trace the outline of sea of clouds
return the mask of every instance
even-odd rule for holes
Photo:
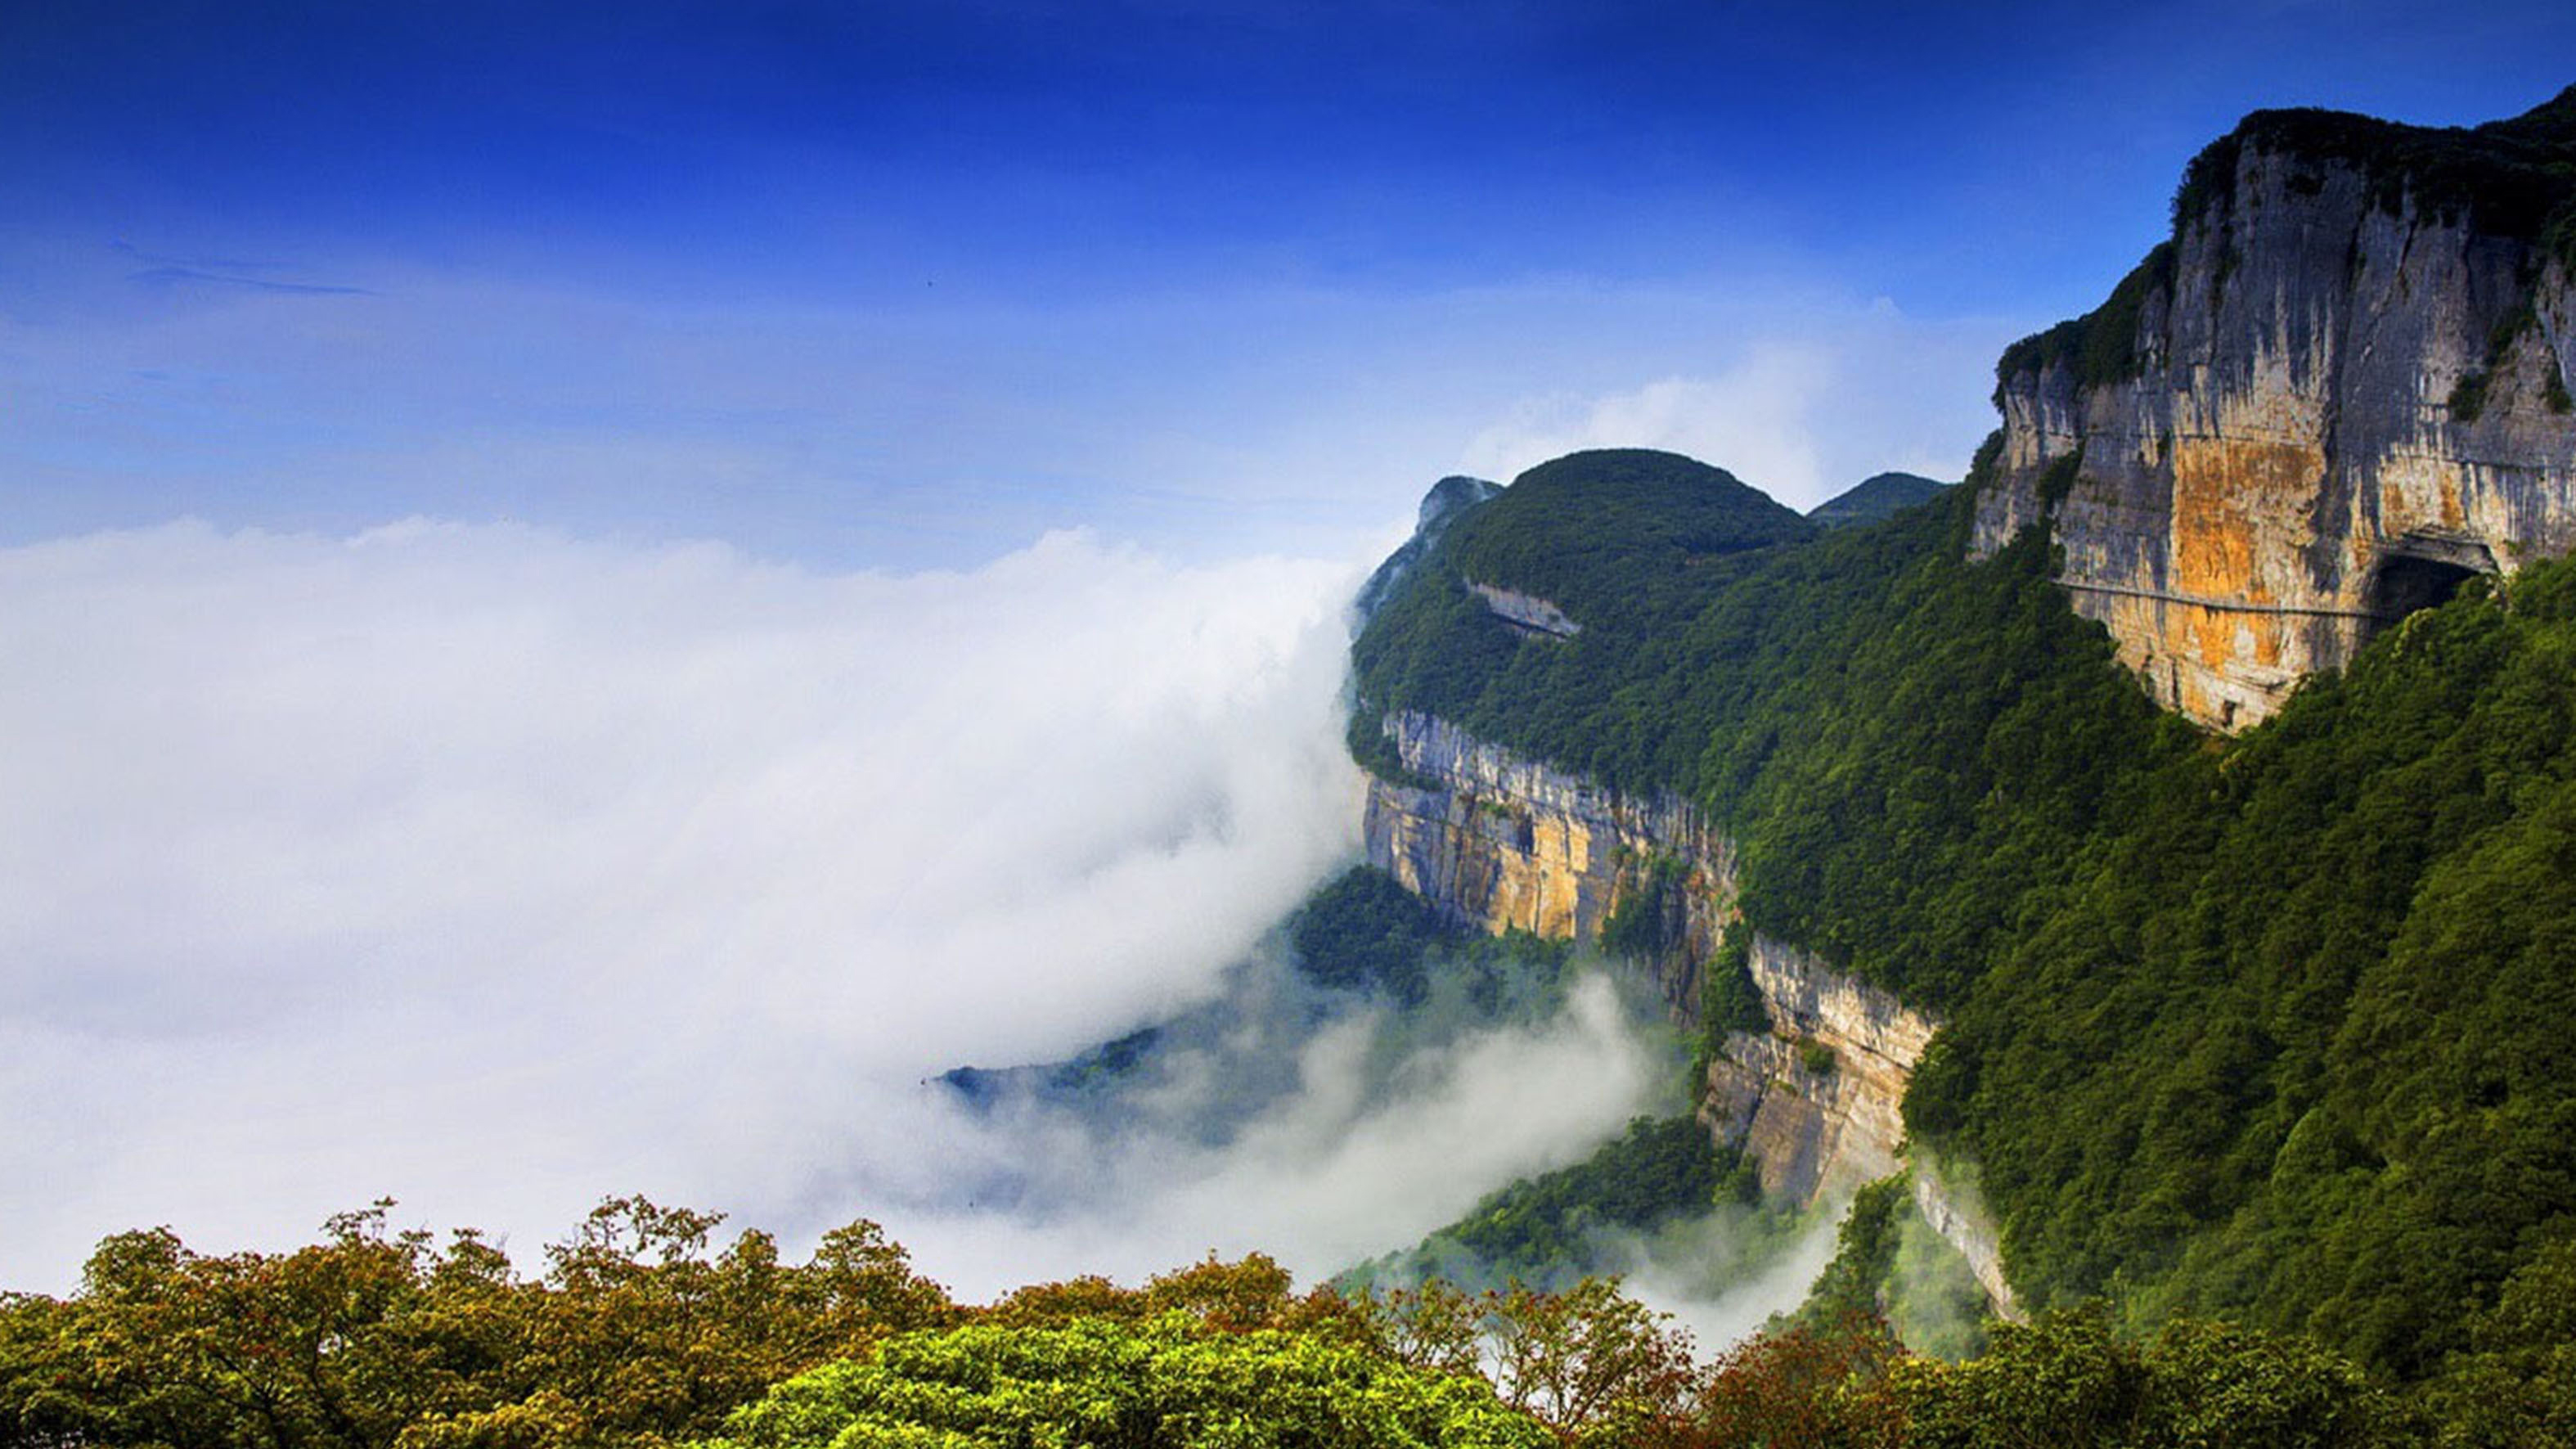
[[[834,574],[767,564],[722,546],[586,541],[514,526],[413,523],[342,537],[221,531],[191,522],[0,549],[0,1120],[0,1286],[60,1292],[105,1233],[166,1223],[204,1252],[305,1242],[328,1214],[392,1195],[398,1223],[494,1230],[528,1264],[606,1194],[640,1192],[804,1240],[859,1215],[879,1219],[963,1295],[1089,1270],[1131,1277],[1217,1251],[1271,1250],[1310,1277],[1410,1241],[1511,1176],[1576,1158],[1649,1096],[1660,1071],[1603,989],[1575,989],[1558,1015],[1450,1037],[1400,1065],[1401,1093],[1368,1088],[1354,1025],[1301,1046],[1293,1089],[1220,1143],[1111,1139],[964,1109],[929,1078],[954,1065],[1051,1060],[1212,998],[1288,909],[1356,853],[1358,780],[1339,743],[1351,564],[1269,558],[1191,565],[1065,532],[966,572]],[[1036,1176],[1049,1190],[996,1206],[978,1188],[1051,1153],[1084,1155]]]

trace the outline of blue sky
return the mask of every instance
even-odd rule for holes
[[[1987,364],[2002,341],[2090,305],[2157,236],[2180,163],[2250,107],[2317,103],[2448,125],[2518,112],[2576,79],[2576,15],[2562,6],[2254,3],[2161,5],[976,3],[621,5],[142,3],[0,6],[0,533],[8,542],[169,520],[342,532],[405,516],[525,520],[581,536],[712,537],[815,565],[969,565],[1070,524],[1186,554],[1359,547],[1444,471],[1507,472],[1562,446],[1624,441],[1685,447],[1801,505],[1882,466],[1955,473],[1986,424]]]

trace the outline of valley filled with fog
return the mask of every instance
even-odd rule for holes
[[[532,529],[407,523],[345,538],[165,526],[0,552],[0,677],[9,680],[0,945],[8,1033],[5,1282],[60,1290],[99,1237],[161,1222],[213,1250],[300,1242],[328,1215],[391,1195],[400,1224],[483,1227],[525,1255],[611,1193],[640,1192],[804,1239],[858,1215],[879,1219],[963,1297],[1087,1271],[1133,1278],[1214,1252],[1270,1251],[1310,1280],[1411,1244],[1513,1178],[1577,1160],[1637,1112],[1672,1108],[1679,1068],[1597,964],[1492,1007],[1437,1010],[1320,988],[1286,964],[1276,927],[1355,854],[1358,781],[1341,743],[1348,600],[1361,562],[1264,558],[1184,567],[1086,534],[1058,534],[969,572],[834,575],[770,565],[725,548],[580,541]],[[938,1079],[952,1067],[1056,1062],[1146,1025],[1177,1021],[1152,1072],[1106,1110],[1075,1111],[1019,1094],[976,1104]]]

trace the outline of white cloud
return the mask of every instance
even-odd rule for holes
[[[905,1237],[928,1261],[961,1265],[957,1287],[975,1297],[995,1293],[1029,1276],[1014,1265],[1048,1263],[1134,1279],[1204,1255],[1267,1251],[1309,1280],[1412,1242],[1463,1215],[1485,1193],[1507,1181],[1574,1162],[1670,1088],[1671,1063],[1639,1034],[1607,981],[1596,974],[1575,983],[1562,1010],[1543,1020],[1490,1025],[1405,1049],[1389,1063],[1387,1023],[1375,1010],[1344,1017],[1303,1042],[1295,1087],[1213,1147],[1171,1133],[1099,1131],[1042,1113],[1004,1122],[974,1139],[977,1149],[1006,1153],[1015,1172],[1034,1172],[1037,1203],[1011,1215],[931,1209],[909,1223]],[[1221,1093],[1228,1063],[1219,1059],[1204,1087]]]
[[[1579,385],[1525,393],[1505,408],[1489,409],[1457,462],[1463,470],[1506,482],[1526,467],[1579,448],[1652,447],[1683,453],[1718,466],[1802,512],[1881,471],[1904,470],[1955,482],[1993,416],[1983,396],[1995,352],[2014,329],[1990,319],[1931,321],[1909,316],[1886,297],[1860,302],[1802,297],[1792,315],[1747,299],[1728,309],[1668,298],[1659,324],[1640,300],[1628,325],[1660,344],[1639,346],[1625,368],[1590,368]]]
[[[937,1194],[979,1150],[917,1083],[949,1065],[1058,1055],[1213,991],[1221,969],[1354,846],[1355,778],[1337,742],[1345,566],[1267,559],[1182,568],[1081,535],[1056,535],[971,573],[830,576],[763,565],[718,546],[626,548],[522,530],[413,523],[343,539],[169,527],[0,550],[0,943],[0,1284],[60,1288],[103,1233],[164,1221],[209,1248],[302,1241],[327,1213],[393,1193],[413,1220],[492,1227],[527,1247],[562,1233],[602,1194],[639,1190],[794,1233]],[[1346,1183],[1406,1154],[1404,1130],[1357,1124],[1297,1210],[1261,1218],[1288,1234]],[[1516,1081],[1508,1043],[1437,1072],[1426,1122],[1466,1132],[1467,1100]],[[1204,1171],[1168,1213],[1172,1242],[1229,1212],[1230,1188]],[[1565,1146],[1561,1112],[1536,1140],[1469,1156],[1477,1170]],[[927,1263],[960,1278],[1076,1270],[1078,1262]],[[1603,1042],[1583,1021],[1517,1057]]]
[[[1625,1290],[1653,1309],[1670,1315],[1704,1355],[1716,1353],[1761,1331],[1773,1316],[1790,1313],[1801,1305],[1836,1253],[1840,1223],[1849,1214],[1848,1202],[1829,1213],[1817,1213],[1792,1242],[1745,1279],[1712,1286],[1685,1251],[1643,1263],[1624,1283]],[[1692,1227],[1709,1238],[1704,1256],[1729,1261],[1740,1261],[1740,1250],[1725,1241],[1726,1234],[1741,1231],[1741,1224],[1720,1214]]]
[[[1472,440],[1461,462],[1466,471],[1505,481],[1540,462],[1580,449],[1608,447],[1658,448],[1709,461],[1792,506],[1810,506],[1837,491],[1820,466],[1813,417],[1837,379],[1831,358],[1818,348],[1780,345],[1759,348],[1742,362],[1710,377],[1666,377],[1629,391],[1589,398],[1561,394],[1523,401],[1509,421],[1485,429]]]

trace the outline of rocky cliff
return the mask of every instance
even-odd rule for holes
[[[1802,951],[1756,935],[1747,962],[1770,1023],[1768,1033],[1734,1033],[1710,1065],[1700,1114],[1722,1138],[1747,1146],[1759,1158],[1765,1191],[1805,1201],[1851,1189],[1899,1170],[1905,1134],[1900,1105],[1912,1070],[1937,1025],[1884,992],[1836,972]]]
[[[1990,552],[2026,524],[2049,526],[2063,551],[2060,576],[2077,611],[2101,621],[2161,702],[2215,728],[2238,728],[2270,715],[2305,672],[2342,666],[2372,633],[2478,574],[2511,574],[2522,560],[2576,548],[2576,418],[2568,391],[2576,350],[2576,88],[2527,116],[2471,130],[2431,131],[2321,112],[2260,112],[2194,162],[2176,201],[2175,233],[2093,314],[2016,345],[1998,367],[2002,449],[1978,504],[1977,550]]]
[[[1592,939],[1619,905],[1641,894],[1658,867],[1680,871],[1674,944],[1658,980],[1677,1014],[1696,1010],[1699,964],[1713,954],[1735,901],[1733,847],[1676,796],[1636,800],[1476,739],[1431,716],[1404,712],[1386,719],[1385,731],[1404,767],[1424,788],[1371,777],[1362,826],[1369,861],[1454,919],[1496,934],[1517,929],[1550,938]]]
[[[1720,1139],[1743,1147],[1758,1161],[1764,1192],[1804,1202],[1822,1201],[1910,1167],[1901,1108],[1912,1073],[1938,1026],[1936,1020],[1792,947],[1756,934],[1751,941],[1747,965],[1770,1023],[1767,1033],[1731,1032],[1708,1066],[1699,1115]],[[1913,1194],[1927,1224],[1961,1253],[1995,1308],[2015,1317],[2015,1298],[2003,1269],[1998,1233],[1974,1196],[1938,1170],[1914,1168]]]
[[[1494,933],[1520,929],[1551,938],[1594,939],[1617,912],[1651,905],[1667,916],[1654,970],[1675,1015],[1695,1020],[1702,974],[1737,923],[1734,845],[1685,802],[1667,795],[1641,801],[1479,740],[1436,718],[1406,712],[1388,717],[1383,726],[1412,784],[1371,777],[1363,822],[1368,860],[1456,919]],[[1727,1033],[1709,1066],[1699,1114],[1719,1139],[1756,1157],[1766,1192],[1809,1205],[1905,1167],[1901,1106],[1910,1075],[1938,1023],[1889,996],[1785,944],[1755,936],[1746,963],[1769,1020],[1768,1031]],[[2013,1306],[1993,1231],[1973,1205],[1929,1174],[1914,1184],[1928,1222],[1960,1249],[2000,1309]]]

